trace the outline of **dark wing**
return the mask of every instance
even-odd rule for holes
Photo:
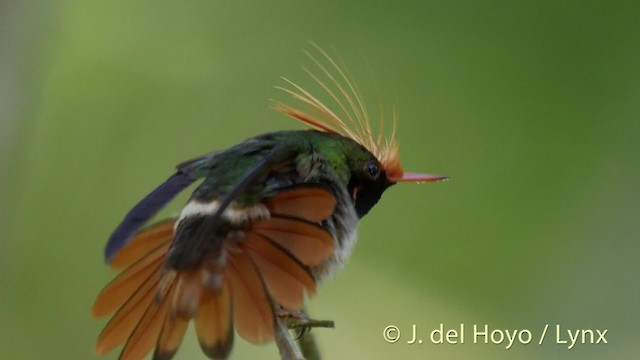
[[[212,237],[220,227],[226,225],[223,215],[231,203],[236,200],[240,194],[250,191],[255,186],[259,185],[273,169],[293,161],[301,153],[301,147],[296,145],[281,145],[274,148],[266,155],[261,158],[247,171],[233,185],[219,200],[218,208],[214,213],[204,216],[199,216],[192,219],[188,218],[182,220],[177,229],[174,242],[167,260],[167,267],[177,269],[189,268],[197,264],[204,251],[205,246],[210,246]]]
[[[149,194],[131,209],[110,237],[107,243],[104,254],[106,262],[110,263],[116,253],[124,247],[130,240],[135,233],[153,216],[179,193],[196,180],[179,171],[173,175]]]
[[[161,209],[177,195],[196,180],[205,176],[201,169],[205,169],[218,161],[220,157],[221,152],[213,152],[181,163],[176,167],[178,171],[144,198],[129,211],[125,217],[114,231],[110,237],[105,248],[104,256],[107,263],[111,264],[115,256],[133,237],[138,230],[143,226]]]

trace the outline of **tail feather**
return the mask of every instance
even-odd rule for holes
[[[196,267],[182,270],[167,269],[166,259],[175,235],[175,219],[164,221],[139,232],[124,245],[111,253],[110,266],[123,271],[101,291],[92,308],[93,316],[102,316],[116,312],[98,338],[95,349],[96,353],[103,354],[124,343],[119,360],[140,360],[155,347],[153,360],[169,360],[174,356],[183,339],[189,321],[193,318],[201,349],[211,359],[226,359],[230,353],[234,339],[234,326],[239,336],[252,343],[260,343],[273,339],[275,332],[274,304],[281,304],[285,309],[295,310],[301,308],[306,296],[315,295],[316,283],[308,267],[319,265],[333,254],[335,244],[331,233],[319,224],[334,212],[336,201],[329,189],[318,185],[298,185],[285,190],[264,201],[272,216],[250,223],[243,231],[247,237],[241,241],[232,237],[225,239],[215,253],[208,253]]]
[[[168,219],[147,228],[141,231],[123,248],[113,256],[109,265],[114,269],[124,269],[132,265],[150,252],[158,247],[163,245],[168,249],[173,236],[176,219]]]
[[[129,336],[134,330],[149,307],[157,296],[157,288],[160,281],[161,268],[160,267],[145,281],[141,285],[119,310],[116,313],[103,330],[98,339],[95,350],[98,354],[103,354],[111,350],[117,346],[125,342]]]
[[[176,288],[176,292],[173,301],[172,307],[178,316],[192,318],[196,316],[201,305],[202,297],[204,292],[203,283],[203,274],[205,273],[205,269],[201,268],[196,270],[179,272]]]
[[[238,334],[246,340],[253,343],[261,343],[273,339],[275,319],[274,311],[261,278],[248,255],[244,252],[238,252],[231,257],[227,271],[227,275],[231,286],[234,321]]]
[[[309,266],[313,266],[318,265],[327,259],[333,252],[335,245],[332,235],[325,229],[318,225],[296,218],[276,215],[267,220],[256,223],[253,228],[257,233],[277,243],[286,249],[303,263]]]
[[[336,204],[336,200],[332,193],[326,188],[316,185],[310,185],[305,184],[301,185],[297,185],[281,191],[276,195],[265,200],[265,205],[270,209],[272,213],[288,216],[297,217],[312,222],[320,222],[327,219],[333,212]]]
[[[311,295],[315,295],[315,281],[306,267],[298,260],[289,253],[268,240],[256,234],[250,234],[247,243],[245,245],[251,258],[257,267],[269,293],[275,302],[290,310],[298,310],[303,305],[305,292]]]
[[[92,313],[94,317],[101,317],[112,313],[123,306],[130,299],[132,294],[137,290],[148,280],[153,280],[152,274],[158,277],[160,274],[159,270],[163,264],[165,258],[156,258],[149,261],[141,261],[130,268],[124,271],[119,275],[103,289],[94,303],[92,309]]]
[[[172,359],[181,343],[185,333],[190,319],[182,317],[169,313],[165,318],[160,335],[157,341],[156,347],[153,356],[153,360],[167,360]]]
[[[209,294],[203,299],[199,313],[195,320],[196,333],[202,350],[209,357],[213,359],[226,359],[232,349],[234,332],[230,294],[228,286],[224,285],[219,293]]]
[[[166,221],[142,231],[124,248],[114,257],[113,267],[126,269],[122,272],[101,291],[92,308],[92,312],[95,317],[103,316],[113,312],[123,305],[135,291],[143,285],[151,275],[161,267],[173,237],[173,228],[174,220]],[[156,278],[150,280],[155,280],[160,274],[155,274]]]
[[[170,300],[173,287],[172,284],[165,284],[163,293],[156,293],[156,295],[145,311],[143,316],[127,340],[125,346],[120,355],[119,360],[136,360],[143,359],[145,355],[151,351],[156,344],[165,320],[170,309],[171,302]]]

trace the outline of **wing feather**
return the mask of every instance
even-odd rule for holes
[[[139,229],[163,207],[179,193],[196,180],[181,172],[177,172],[168,179],[149,194],[129,211],[125,217],[109,238],[104,253],[105,259],[108,263],[112,261],[113,256],[129,242],[133,234]]]

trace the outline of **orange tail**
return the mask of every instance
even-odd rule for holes
[[[202,351],[212,359],[226,359],[232,349],[234,326],[240,336],[253,343],[269,341],[274,337],[275,314],[273,304],[277,303],[290,310],[298,310],[302,305],[306,295],[315,295],[315,281],[307,267],[319,264],[330,256],[334,249],[334,241],[330,233],[317,224],[332,214],[336,202],[329,190],[316,186],[297,186],[264,201],[272,217],[247,224],[245,240],[229,239],[224,241],[222,262],[215,266],[205,261],[196,269],[179,271],[163,268],[174,234],[175,219],[165,221],[141,231],[114,257],[110,265],[113,269],[125,269],[101,291],[92,308],[93,316],[100,317],[115,313],[98,338],[95,351],[103,354],[124,343],[120,360],[139,360],[155,348],[153,359],[171,359],[181,343],[189,321],[194,318],[196,331]]]

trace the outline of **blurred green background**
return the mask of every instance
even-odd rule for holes
[[[360,241],[349,265],[323,287],[311,304],[313,316],[336,320],[336,330],[316,330],[327,359],[629,359],[640,355],[639,225],[640,203],[640,8],[633,1],[378,1],[360,2],[289,0],[254,1],[96,1],[0,2],[0,357],[4,359],[99,359],[91,350],[105,320],[92,320],[89,310],[95,295],[113,275],[104,264],[101,251],[109,234],[133,204],[170,174],[176,162],[231,145],[261,132],[302,127],[268,109],[268,99],[280,96],[273,86],[283,74],[303,84],[309,83],[299,65],[307,62],[301,51],[310,39],[327,48],[334,47],[353,72],[365,95],[400,109],[399,140],[405,169],[451,175],[450,183],[396,186],[387,192],[380,203],[360,224]],[[425,334],[442,324],[447,328],[488,324],[491,329],[530,330],[534,338],[529,345],[473,344],[469,333],[462,345],[432,345]],[[541,346],[536,344],[545,324],[571,329],[608,329],[606,345],[557,345],[552,331]],[[232,358],[278,359],[274,345],[251,346],[238,339]],[[176,359],[204,359],[191,332]],[[400,327],[403,338],[393,345],[382,340],[382,329],[392,324]],[[406,345],[412,324],[425,333],[423,345]],[[174,203],[164,214],[176,213],[185,197]],[[116,351],[103,359],[118,358]]]

